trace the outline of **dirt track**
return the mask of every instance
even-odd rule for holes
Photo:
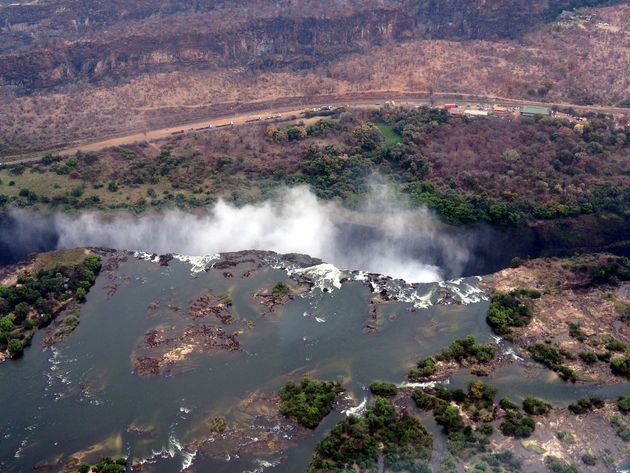
[[[109,147],[126,145],[138,142],[152,142],[167,138],[178,132],[209,131],[213,128],[228,125],[241,126],[259,118],[271,120],[277,115],[281,115],[283,119],[293,116],[299,116],[305,109],[330,105],[338,107],[346,105],[353,108],[376,108],[386,101],[393,100],[402,105],[412,106],[433,104],[455,101],[482,104],[495,104],[512,105],[533,104],[549,106],[571,107],[579,111],[589,111],[605,113],[630,115],[630,109],[626,108],[591,106],[581,106],[565,103],[543,103],[497,97],[490,97],[451,93],[437,93],[430,97],[425,93],[411,93],[379,91],[344,95],[308,97],[287,97],[271,101],[240,104],[232,104],[227,108],[224,103],[221,108],[224,112],[213,115],[209,103],[198,106],[199,115],[204,115],[203,119],[187,121],[175,124],[169,123],[169,113],[165,110],[161,121],[169,125],[149,130],[107,137],[93,141],[73,144],[69,147],[45,150],[25,155],[0,157],[0,164],[16,164],[40,161],[46,154],[52,153],[56,155],[69,156],[80,152],[93,152]]]

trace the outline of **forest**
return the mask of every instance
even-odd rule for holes
[[[0,206],[73,209],[122,209],[140,213],[151,208],[193,208],[211,205],[220,197],[238,205],[264,199],[280,186],[309,185],[320,198],[339,200],[349,207],[359,207],[368,192],[370,179],[375,175],[384,176],[394,190],[412,206],[426,205],[440,215],[445,222],[456,225],[483,222],[501,225],[521,225],[528,222],[604,214],[621,221],[627,219],[630,199],[630,130],[617,127],[612,119],[602,115],[591,115],[577,125],[566,119],[552,118],[522,119],[502,118],[476,119],[451,117],[443,109],[385,107],[376,112],[340,109],[332,116],[305,123],[297,118],[287,124],[257,125],[175,137],[160,144],[159,152],[151,146],[141,144],[63,158],[48,155],[42,163],[18,165],[0,172]]]

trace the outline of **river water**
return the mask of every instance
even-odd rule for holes
[[[495,343],[484,319],[488,302],[474,277],[447,283],[418,284],[413,287],[386,280],[389,290],[412,302],[392,302],[380,306],[379,331],[368,334],[364,329],[372,295],[361,274],[339,273],[327,265],[306,273],[317,285],[309,292],[275,308],[270,314],[253,294],[287,279],[287,272],[271,261],[242,263],[229,270],[235,277],[226,277],[224,269],[193,273],[190,263],[173,260],[168,267],[131,257],[114,270],[102,272],[81,309],[81,322],[75,332],[52,348],[41,348],[42,331],[37,335],[23,357],[0,365],[0,396],[3,411],[0,427],[0,472],[30,471],[34,465],[48,465],[55,472],[74,456],[93,463],[105,455],[124,456],[143,464],[143,471],[163,473],[183,470],[233,473],[246,471],[305,472],[314,445],[343,413],[334,412],[313,432],[298,434],[293,425],[252,413],[244,400],[273,395],[288,378],[298,379],[304,374],[325,379],[342,379],[349,395],[347,406],[357,406],[370,397],[365,386],[375,379],[403,383],[407,371],[419,357],[431,355],[460,336],[473,334],[482,342]],[[134,355],[146,331],[157,328],[177,329],[209,322],[190,319],[185,308],[210,289],[215,294],[229,294],[233,303],[234,327],[244,328],[244,321],[254,322],[240,334],[241,352],[210,350],[194,353],[162,376],[143,377],[134,372]],[[516,400],[535,393],[563,404],[586,392],[615,397],[624,386],[594,387],[567,384],[548,376],[524,376],[521,365],[509,365],[489,381]],[[209,431],[209,419],[224,415],[229,429],[235,429],[237,439],[222,439]],[[451,379],[453,386],[464,385],[469,377],[462,374]],[[267,447],[262,438],[271,438],[276,448]],[[340,286],[339,276],[350,278]],[[501,342],[500,352],[510,348]],[[453,297],[444,299],[444,291]]]

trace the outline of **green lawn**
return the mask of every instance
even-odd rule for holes
[[[392,127],[383,123],[378,123],[377,126],[383,135],[385,139],[386,144],[389,146],[393,146],[397,144],[402,142],[402,136],[395,132]]]

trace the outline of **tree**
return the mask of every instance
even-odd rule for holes
[[[17,339],[11,339],[8,344],[8,351],[13,354],[15,354],[19,353],[23,351],[23,345],[21,341]]]
[[[541,399],[533,397],[527,397],[523,402],[523,408],[526,413],[532,415],[546,415],[550,411],[552,406]]]
[[[384,138],[377,126],[371,123],[361,123],[355,127],[352,133],[353,139],[357,146],[367,151],[371,151],[381,146],[384,140]]]
[[[14,326],[13,321],[7,316],[5,316],[0,318],[0,331],[5,332],[9,332],[13,330]]]
[[[621,358],[615,359],[610,363],[611,369],[614,374],[630,377],[630,354]]]
[[[14,310],[15,316],[14,323],[19,324],[20,324],[26,319],[28,315],[30,310],[30,306],[26,303],[24,302],[20,302],[20,303],[16,305]]]
[[[83,287],[79,287],[76,291],[76,299],[82,302],[85,300],[86,296],[86,291]]]

